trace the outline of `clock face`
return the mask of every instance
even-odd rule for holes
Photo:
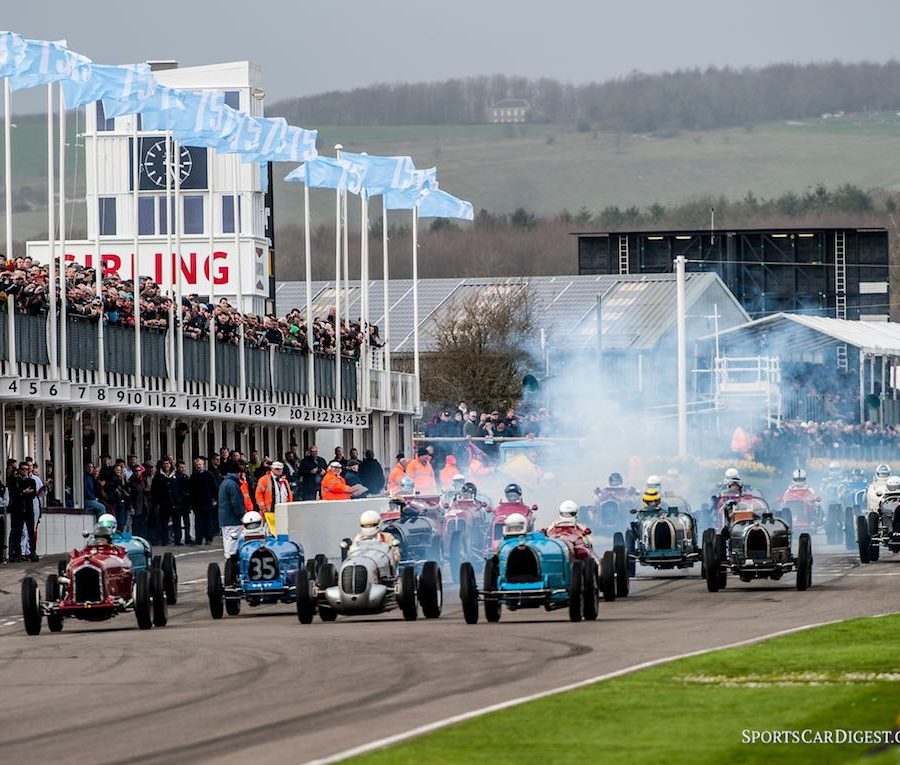
[[[166,142],[164,138],[150,144],[144,155],[142,164],[145,175],[156,187],[166,188]],[[180,149],[180,159],[179,163],[180,175],[180,182],[184,183],[190,176],[193,164],[193,160],[190,151],[183,145]],[[174,186],[174,172],[171,177]]]

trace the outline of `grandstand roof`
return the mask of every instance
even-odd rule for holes
[[[591,349],[596,346],[597,298],[602,295],[603,347],[608,350],[643,350],[652,348],[675,327],[676,282],[674,274],[640,275],[498,277],[419,280],[420,349],[425,353],[434,348],[433,328],[469,296],[488,289],[519,289],[527,284],[535,298],[535,327],[545,330],[551,347],[558,349]],[[690,320],[693,306],[712,309],[713,302],[717,306],[720,328],[744,323],[750,318],[718,276],[712,273],[689,273],[686,277],[686,310]],[[399,279],[389,281],[390,331],[393,353],[411,353],[413,336],[412,280]],[[276,289],[277,310],[281,316],[293,308],[305,309],[305,281],[280,282]],[[334,281],[312,283],[313,316],[325,316],[334,303]],[[373,280],[370,284],[370,321],[384,328],[383,282]],[[359,281],[350,281],[350,316],[359,317]],[[688,334],[705,334],[714,327],[706,325],[705,316],[702,331]]]

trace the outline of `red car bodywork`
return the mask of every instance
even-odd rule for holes
[[[451,550],[452,541],[455,535],[461,533],[466,542],[465,549],[466,559],[476,559],[487,545],[491,524],[493,509],[486,503],[478,500],[468,499],[455,499],[448,505],[443,505],[443,548],[446,553]]]
[[[132,599],[133,576],[132,565],[124,547],[117,545],[91,543],[80,551],[75,549],[71,551],[65,574],[68,581],[64,588],[64,594],[56,606],[61,614],[92,620],[103,620],[122,610],[124,604]]]
[[[600,565],[591,546],[586,541],[583,535],[577,532],[574,527],[563,527],[557,526],[546,531],[548,538],[556,539],[565,543],[569,548],[573,558],[583,560],[593,560],[596,565]]]
[[[526,505],[521,502],[504,502],[498,504],[494,509],[490,537],[485,552],[485,558],[495,554],[503,537],[503,529],[506,518],[516,512],[526,517],[527,524],[526,532],[531,532],[534,528],[535,513],[538,509],[537,505]]]
[[[758,496],[746,493],[741,495],[733,494],[728,494],[720,495],[716,504],[715,521],[715,528],[718,533],[726,525],[725,512],[725,507],[731,502],[736,502],[736,507],[732,512],[732,518],[734,518],[734,513],[742,513],[747,512],[761,516],[764,513],[769,513],[769,507],[765,500]]]
[[[781,507],[785,507],[791,510],[793,526],[798,529],[814,531],[824,524],[820,505],[821,499],[810,486],[791,486],[785,492],[781,499]]]

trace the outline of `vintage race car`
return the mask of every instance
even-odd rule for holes
[[[334,621],[338,615],[354,615],[379,614],[399,608],[406,620],[416,620],[419,605],[425,618],[437,618],[441,615],[443,593],[440,565],[436,560],[425,561],[419,566],[408,563],[394,564],[391,556],[392,546],[378,539],[359,541],[349,547],[349,553],[338,568],[332,563],[323,564],[314,578],[308,570],[300,570],[297,587],[298,595],[296,603],[298,619],[303,624],[311,623],[316,612],[323,621]]]
[[[402,560],[414,562],[428,560],[442,561],[443,557],[443,510],[439,496],[416,496],[403,497],[403,502],[391,501],[389,509],[382,513],[381,530],[391,533],[400,545]]]
[[[892,553],[900,552],[900,495],[894,494],[885,494],[881,499],[878,511],[861,514],[856,518],[856,537],[861,563],[878,562],[880,555],[880,550],[883,545]]]
[[[462,562],[469,561],[474,563],[483,559],[484,550],[487,545],[491,526],[493,509],[486,502],[476,499],[455,497],[445,505],[442,521],[442,539],[443,551],[453,573],[457,573]]]
[[[528,532],[534,530],[535,515],[538,509],[537,505],[528,506],[521,502],[512,502],[502,501],[494,508],[490,534],[484,552],[485,559],[496,553],[503,538],[505,522],[508,517],[515,513],[523,515],[526,519]]]
[[[658,569],[689,568],[700,561],[700,550],[698,543],[696,521],[690,512],[690,508],[683,499],[670,497],[668,507],[653,510],[643,509],[630,511],[636,515],[625,535],[625,544],[628,556],[629,574],[634,577],[637,564]]]
[[[761,578],[780,579],[786,573],[797,572],[796,588],[803,592],[811,586],[813,558],[810,533],[800,533],[796,558],[791,553],[791,527],[787,520],[775,517],[758,497],[756,502],[739,504],[736,500],[727,510],[728,523],[720,533],[710,528],[704,532],[702,542],[703,571],[709,592],[716,592],[726,586],[728,571],[732,572],[745,582]]]
[[[306,565],[303,547],[285,535],[267,535],[263,538],[243,539],[239,544],[238,552],[225,562],[224,579],[218,563],[210,563],[207,572],[207,593],[210,611],[213,619],[221,619],[226,612],[231,617],[240,614],[242,600],[252,607],[264,604],[293,603],[297,597],[298,574]],[[308,562],[309,569],[314,572],[317,561],[312,560]]]
[[[790,486],[781,497],[781,518],[791,518],[791,528],[801,529],[813,534],[826,529],[826,518],[821,506],[821,499],[810,486]],[[842,529],[844,524],[838,519]],[[832,543],[830,534],[828,544]]]
[[[533,531],[514,537],[506,537],[499,543],[497,552],[486,559],[482,590],[477,587],[474,567],[468,561],[462,564],[460,570],[460,598],[466,623],[476,624],[479,617],[478,601],[483,601],[485,616],[488,622],[499,622],[504,604],[511,610],[543,607],[548,611],[567,607],[572,621],[597,619],[599,604],[599,571],[594,558],[578,557],[567,540],[548,537],[543,531]]]
[[[595,490],[595,500],[593,504],[579,507],[579,520],[603,536],[610,536],[617,531],[621,531],[627,527],[630,520],[629,511],[639,503],[640,497],[634,488],[623,486],[606,486]]]
[[[35,579],[29,576],[22,579],[21,592],[24,625],[28,635],[40,635],[44,615],[51,632],[61,632],[65,618],[73,618],[94,622],[107,620],[121,613],[133,610],[139,629],[149,629],[154,626],[165,626],[168,618],[165,575],[161,567],[144,567],[136,572],[125,547],[101,539],[88,543],[83,549],[71,551],[63,572],[48,576],[42,598]]]
[[[864,512],[866,507],[866,493],[869,483],[866,477],[861,470],[853,470],[847,478],[837,488],[837,500],[842,510],[844,544],[847,550],[857,550],[856,523],[857,516]]]

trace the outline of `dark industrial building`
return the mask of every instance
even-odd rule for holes
[[[804,228],[800,229],[706,230],[578,233],[578,273],[584,275],[671,273],[675,256],[685,255],[688,272],[716,272],[753,318],[780,312],[792,312],[842,319],[888,320],[889,316],[889,233],[883,228]]]

